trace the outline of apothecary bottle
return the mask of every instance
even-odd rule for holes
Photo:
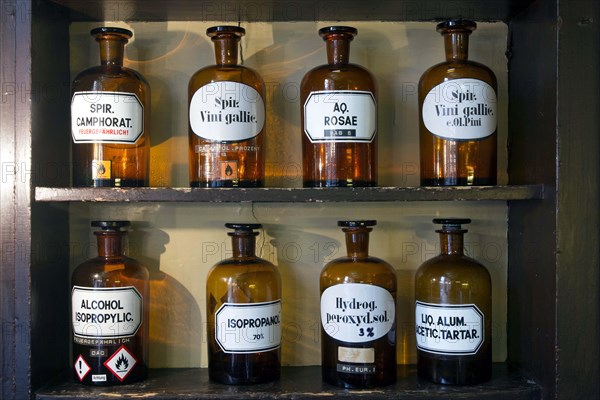
[[[440,218],[432,220],[436,224],[441,224],[442,228],[436,231],[440,234],[441,254],[427,261],[418,268],[415,279],[415,291],[416,301],[415,308],[418,375],[433,382],[443,384],[472,384],[484,382],[491,378],[491,368],[492,362],[491,347],[491,280],[489,272],[481,263],[465,255],[463,249],[463,236],[466,231],[461,225],[470,223],[470,219]]]
[[[396,379],[396,296],[397,284],[395,271],[389,263],[368,254],[369,234],[377,221],[338,221],[345,235],[347,256],[336,259],[326,264],[320,275],[320,292],[322,377],[325,382],[346,388],[369,388],[393,384]]]
[[[216,26],[207,29],[207,34],[214,44],[216,64],[200,69],[191,77],[188,88],[189,108],[189,178],[191,187],[260,187],[264,185],[265,173],[265,85],[259,74],[247,67],[238,64],[238,45],[246,30],[237,26]]]
[[[476,28],[475,22],[466,20],[448,20],[437,25],[437,31],[441,33],[444,39],[446,61],[429,68],[420,78],[418,90],[419,98],[420,152],[421,185],[428,186],[473,185],[495,185],[497,180],[497,82],[494,73],[486,66],[468,59],[469,36]]]
[[[91,226],[101,228],[94,233],[97,239],[98,256],[82,263],[73,271],[71,301],[73,340],[72,347],[74,380],[85,384],[101,386],[133,383],[145,379],[148,372],[149,318],[149,273],[145,266],[135,260],[124,255],[126,231],[121,229],[131,224],[127,221],[92,221]]]
[[[72,178],[73,186],[82,187],[132,187],[149,186],[150,137],[150,103],[151,99],[150,86],[139,72],[123,66],[125,45],[132,36],[132,32],[126,29],[111,27],[101,27],[92,30],[91,34],[99,44],[101,65],[87,69],[77,75],[72,86],[71,119],[72,145]]]
[[[281,280],[279,272],[273,264],[256,256],[256,230],[261,228],[261,224],[242,224],[228,223],[224,225],[233,231],[228,233],[232,240],[232,257],[221,261],[212,267],[208,273],[206,291],[207,297],[208,341],[209,375],[211,380],[226,384],[251,384],[269,382],[280,378],[282,325],[281,306]]]
[[[376,80],[370,72],[361,66],[350,63],[350,43],[357,34],[357,29],[345,26],[332,26],[319,29],[319,34],[326,42],[327,64],[319,66],[306,73],[301,83],[301,107],[303,170],[303,183],[304,187],[377,186],[377,93]]]

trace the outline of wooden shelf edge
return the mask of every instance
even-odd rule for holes
[[[446,18],[469,18],[481,21],[507,21],[531,5],[534,0],[459,0],[450,7],[442,0],[422,0],[418,3],[393,0],[380,0],[373,2],[365,2],[361,0],[331,0],[325,1],[303,0],[282,0],[275,2],[249,2],[242,0],[232,0],[225,3],[206,4],[185,0],[172,0],[168,2],[157,0],[133,0],[124,4],[121,0],[101,0],[94,2],[88,2],[77,0],[47,0],[66,9],[72,21],[97,21],[112,20],[135,21],[168,21],[182,20],[250,22],[354,20],[375,21],[431,21]]]
[[[378,399],[439,399],[453,398],[487,400],[504,399],[519,400],[542,399],[541,389],[537,383],[522,374],[519,370],[510,368],[506,363],[496,363],[493,367],[492,380],[483,384],[466,386],[444,386],[431,383],[418,379],[415,365],[398,365],[398,379],[396,384],[386,387],[367,390],[346,390],[322,383],[320,366],[302,367],[283,367],[281,380],[272,383],[249,386],[228,386],[208,381],[208,371],[204,368],[188,369],[162,369],[152,370],[147,381],[124,386],[102,387],[83,386],[70,379],[64,379],[40,389],[35,396],[35,400],[69,400],[95,398],[151,398],[156,400],[187,399],[216,399],[220,400],[233,399],[306,399],[327,397],[329,399],[351,398]]]
[[[355,188],[221,188],[217,189],[199,188],[164,188],[160,187],[142,188],[68,188],[36,187],[34,196],[36,202],[198,202],[225,203],[229,202],[300,203],[341,202],[380,202],[403,201],[440,201],[525,200],[544,199],[544,186],[540,185],[531,185],[481,186],[477,187],[409,187],[403,188],[393,187]]]

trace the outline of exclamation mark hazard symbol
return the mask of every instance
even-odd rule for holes
[[[87,374],[91,371],[91,367],[86,363],[81,354],[79,356],[75,362],[75,366],[74,364],[76,374],[80,381],[84,381],[83,380]]]

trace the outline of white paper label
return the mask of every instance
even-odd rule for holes
[[[331,286],[322,293],[320,306],[321,312],[321,321],[325,332],[331,337],[337,340],[353,343],[361,343],[373,341],[387,335],[394,326],[395,316],[395,302],[393,297],[386,289],[373,285],[365,284],[348,283]]]
[[[424,99],[422,115],[425,126],[433,135],[452,140],[478,140],[487,137],[495,132],[497,127],[497,102],[495,90],[488,84],[480,80],[464,78],[446,81],[432,88]]]
[[[225,303],[217,311],[215,317],[215,339],[225,353],[252,353],[271,350],[280,347],[282,334],[281,317],[281,300],[271,302],[259,303]]]
[[[260,93],[250,86],[241,83],[228,81],[220,81],[207,84],[198,89],[191,98],[189,109],[189,116],[190,126],[195,135],[205,139],[219,142],[240,141],[247,140],[256,136],[262,131],[265,121],[265,105]]]
[[[375,362],[375,348],[352,348],[341,346],[338,349],[338,362],[357,363],[369,363],[371,364]]]
[[[424,351],[439,354],[467,355],[476,353],[484,341],[484,315],[475,304],[455,305],[438,305],[416,301],[416,337],[417,347]]]
[[[72,317],[73,331],[75,335],[90,338],[120,338],[135,335],[142,322],[142,297],[135,287],[103,288],[94,288],[74,286],[72,292]]]
[[[73,141],[77,143],[135,143],[144,132],[144,110],[142,104],[134,93],[117,92],[85,91],[83,92],[75,92],[72,98],[71,109],[71,125]]]
[[[304,125],[305,133],[312,142],[371,142],[375,136],[377,127],[377,113],[375,99],[372,93],[367,91],[346,91],[319,91],[311,92],[304,104]]]

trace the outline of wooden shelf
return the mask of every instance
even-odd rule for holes
[[[225,2],[199,2],[191,0],[135,0],[124,2],[120,0],[102,0],[93,2],[76,0],[51,0],[51,2],[67,7],[71,21],[103,21],[107,20],[138,21],[171,21],[180,20],[225,21],[235,22],[240,21],[256,22],[265,21],[317,21],[340,20],[391,21],[429,21],[444,18],[469,18],[481,21],[507,21],[531,5],[534,0],[463,0],[454,2],[450,5],[444,0],[401,1],[395,0],[381,0],[374,2],[366,2],[362,0],[331,0],[327,1],[303,0],[291,0],[256,2],[233,0]]]
[[[532,380],[504,364],[494,364],[492,381],[480,385],[464,386],[442,386],[423,381],[416,376],[416,366],[398,366],[398,383],[387,387],[368,390],[346,390],[322,383],[319,366],[303,367],[283,367],[281,380],[273,383],[250,386],[228,386],[209,382],[207,369],[166,369],[152,370],[149,379],[143,382],[131,385],[105,388],[84,386],[69,380],[45,387],[36,393],[35,400],[67,400],[89,398],[151,398],[155,400],[186,399],[216,399],[220,400],[237,399],[309,399],[319,398],[336,399],[361,398],[371,400],[382,399],[442,399],[453,398],[481,400],[502,399],[521,400],[542,398],[540,387]]]
[[[216,189],[200,188],[66,188],[36,187],[35,192],[35,200],[39,202],[218,202],[279,202],[283,203],[306,202],[345,202],[435,201],[520,200],[543,199],[544,191],[543,185],[511,185],[507,186],[457,187],[408,187],[404,188],[392,187],[358,188],[223,188]]]

